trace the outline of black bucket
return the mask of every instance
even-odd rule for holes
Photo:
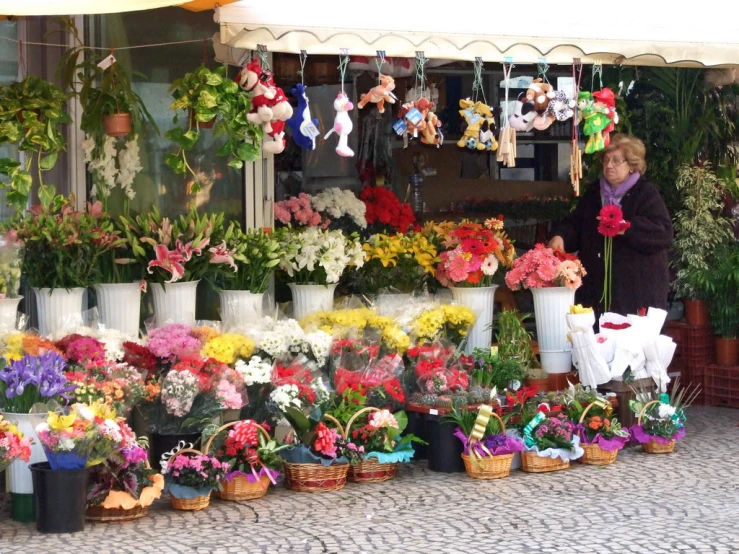
[[[61,470],[52,470],[48,462],[31,463],[29,467],[32,474],[36,516],[36,526],[38,531],[42,533],[71,533],[83,531],[85,526],[85,519],[87,488],[87,469]]]
[[[461,472],[465,472],[465,467],[461,455],[463,452],[463,443],[454,434],[456,428],[456,424],[441,421],[439,416],[434,416],[428,415],[426,422],[426,428],[428,444],[428,468],[432,471],[448,473]]]
[[[187,448],[191,442],[197,450],[202,433],[169,435],[163,435],[152,433],[149,454],[149,461],[152,468],[157,470],[161,469],[160,461],[162,454],[169,452],[178,446],[180,441],[184,441]]]

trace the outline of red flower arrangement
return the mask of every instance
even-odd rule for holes
[[[405,232],[416,221],[410,204],[401,202],[392,190],[384,187],[365,186],[360,195],[360,199],[365,203],[366,209],[365,217],[369,225],[376,225],[385,230],[390,230],[398,232]]]
[[[273,383],[275,387],[286,385],[295,385],[299,392],[298,397],[309,404],[313,404],[316,400],[316,394],[314,390],[311,386],[313,382],[313,376],[309,369],[300,367],[297,363],[288,367],[280,365],[276,366],[273,372]]]
[[[613,246],[612,242],[614,237],[623,233],[630,228],[631,224],[623,219],[623,213],[620,207],[615,205],[609,205],[602,208],[597,219],[599,220],[598,232],[604,236],[604,262],[605,266],[603,294],[600,300],[604,303],[604,307],[606,311],[610,311],[612,296],[612,250]]]
[[[122,346],[124,353],[124,362],[132,366],[146,371],[151,375],[156,374],[158,367],[158,361],[156,357],[147,347],[131,342],[124,342]]]

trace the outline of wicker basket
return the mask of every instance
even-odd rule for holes
[[[655,440],[652,440],[648,443],[642,443],[643,451],[650,454],[665,454],[672,453],[675,447],[676,441],[671,441],[667,444],[660,443]],[[644,405],[639,415],[637,424],[640,425],[647,408],[652,405],[660,402],[658,400],[654,400]]]
[[[609,451],[603,449],[597,444],[585,444],[581,443],[580,445],[584,452],[583,456],[577,460],[581,463],[588,465],[608,465],[614,463],[617,457],[619,450]],[[582,424],[588,411],[597,404],[591,403],[582,413],[578,424]]]
[[[521,452],[522,470],[529,473],[539,473],[556,471],[566,469],[570,467],[570,461],[559,458],[542,457],[538,456],[536,452]]]
[[[288,489],[300,492],[328,492],[340,490],[345,486],[350,466],[349,464],[335,464],[328,466],[310,463],[294,463],[284,462],[285,484]],[[329,414],[322,416],[336,425],[340,433],[345,436],[345,432],[339,421]],[[288,435],[293,433],[292,429]]]
[[[229,481],[221,482],[222,490],[215,493],[218,498],[229,501],[240,501],[256,499],[264,496],[269,488],[270,480],[266,475],[262,475],[257,482],[250,482],[247,477],[240,475],[236,475]],[[221,426],[210,438],[204,448],[205,454],[209,452],[213,442],[219,433],[239,423],[241,421],[234,421]],[[269,433],[260,425],[254,422],[253,425],[257,428],[258,432],[262,433],[269,442],[270,438]]]
[[[250,482],[244,475],[236,475],[229,481],[222,482],[222,490],[214,492],[219,499],[230,501],[240,501],[257,499],[265,496],[270,484],[270,479],[266,475],[262,475],[257,482]]]
[[[359,483],[371,483],[388,481],[394,478],[397,472],[397,463],[380,464],[376,458],[371,458],[363,461],[358,464],[351,466],[348,476],[348,481]],[[360,410],[352,416],[348,422],[344,431],[344,438],[349,440],[349,435],[352,425],[359,416],[374,411],[382,411],[378,408],[372,407],[367,407]]]
[[[390,480],[394,478],[397,472],[398,463],[391,463],[385,464],[379,463],[376,458],[371,458],[352,466],[347,477],[350,482],[361,483],[365,483],[382,482]]]
[[[139,519],[145,517],[148,513],[148,507],[144,507],[137,505],[130,509],[116,508],[105,508],[98,506],[91,506],[87,508],[85,518],[87,521],[100,522],[124,522]]]
[[[206,496],[199,496],[192,499],[176,498],[170,494],[171,501],[174,509],[182,511],[199,511],[208,507],[210,503],[210,498],[211,494],[210,493]]]
[[[465,455],[461,455],[468,476],[476,479],[487,480],[504,478],[510,475],[511,468],[514,455],[510,454],[497,456],[492,455],[481,457],[473,455]],[[505,426],[501,418],[494,411],[490,415],[498,420],[503,435],[506,431]],[[469,451],[472,453],[473,440],[470,440]]]

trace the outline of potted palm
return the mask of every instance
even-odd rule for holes
[[[194,194],[200,190],[198,176],[188,162],[187,154],[196,144],[200,135],[200,129],[214,127],[215,136],[224,136],[227,141],[217,150],[217,155],[229,158],[228,165],[240,170],[245,162],[253,161],[259,158],[262,135],[261,127],[248,121],[247,116],[251,108],[251,96],[243,93],[237,83],[227,77],[227,66],[222,66],[214,70],[209,69],[203,64],[198,69],[173,82],[170,91],[174,99],[170,107],[172,111],[186,110],[188,114],[186,129],[179,126],[179,117],[176,113],[173,119],[175,127],[166,133],[167,138],[177,145],[177,151],[167,155],[165,163],[179,175],[184,175],[189,171],[195,180],[190,192]]]
[[[739,303],[737,299],[737,292],[739,288],[739,275],[736,270],[739,265],[739,243],[734,242],[723,246],[714,251],[707,261],[707,268],[692,268],[687,275],[698,294],[706,300],[712,326],[717,336],[716,344],[717,364],[724,366],[736,366],[739,362]]]
[[[676,214],[674,223],[675,239],[674,244],[675,258],[672,266],[676,270],[675,291],[684,301],[686,317],[690,325],[708,325],[708,311],[694,278],[710,268],[708,261],[716,248],[732,239],[732,231],[730,220],[720,215],[723,208],[723,190],[720,180],[708,163],[701,167],[684,165],[680,168],[675,186],[680,194],[683,208]]]
[[[45,185],[43,181],[43,173],[54,168],[60,153],[66,149],[65,137],[59,126],[68,124],[72,121],[66,110],[66,104],[69,97],[61,88],[37,77],[30,76],[21,81],[0,87],[0,145],[7,143],[16,146],[19,151],[25,154],[25,163],[9,158],[0,158],[0,175],[9,179],[0,181],[0,190],[5,190],[8,203],[20,213],[26,209],[33,183],[32,167],[37,167],[38,187],[38,196],[42,204],[50,204],[55,194],[54,185]]]

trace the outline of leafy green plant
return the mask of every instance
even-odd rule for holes
[[[122,246],[126,241],[117,234],[111,221],[105,216],[99,203],[88,206],[85,211],[76,212],[66,203],[62,205],[52,203],[24,217],[8,223],[7,227],[16,230],[20,239],[24,241],[26,250],[23,265],[23,273],[33,287],[56,289],[60,288],[69,289],[77,287],[87,287],[102,282],[100,260],[106,253]]]
[[[680,168],[675,186],[680,195],[682,207],[675,217],[674,225],[675,237],[673,248],[676,256],[672,263],[673,267],[676,271],[675,291],[679,296],[694,298],[700,294],[693,280],[702,272],[709,269],[708,261],[712,251],[718,247],[731,241],[733,237],[731,221],[720,214],[723,208],[723,189],[717,176],[709,164],[702,167],[685,165]]]
[[[717,335],[723,338],[737,338],[739,334],[739,243],[735,242],[721,246],[715,250],[706,262],[707,268],[691,268],[688,273],[688,279],[701,297],[705,298],[711,318],[711,323]]]
[[[9,157],[0,159],[0,174],[9,178],[9,182],[0,182],[0,190],[5,189],[8,202],[20,213],[26,208],[33,184],[32,167],[36,164],[38,183],[38,195],[42,205],[50,205],[54,200],[55,186],[44,184],[43,173],[54,168],[58,160],[59,154],[66,149],[66,142],[60,126],[73,122],[66,111],[66,103],[69,97],[61,88],[37,77],[29,76],[22,81],[0,87],[0,144],[7,143],[17,146],[18,150],[26,154],[25,164]]]
[[[523,323],[531,314],[521,314],[517,311],[509,311],[505,310],[498,317],[498,330],[496,334],[499,356],[504,360],[515,360],[524,368],[528,368],[531,364],[533,357],[533,352],[531,346],[532,335],[523,327]]]
[[[461,428],[464,434],[469,437],[471,435],[474,428],[478,413],[476,410],[469,410],[466,408],[459,408],[454,407],[451,413],[442,417],[442,421],[446,423],[451,423]],[[487,424],[484,436],[500,434],[502,430],[497,418],[491,417]],[[510,414],[500,417],[506,425],[512,414]]]
[[[475,363],[474,368],[470,374],[473,384],[486,388],[493,386],[500,390],[509,388],[512,381],[522,382],[525,376],[525,371],[521,364],[518,360],[513,358],[505,359],[498,354],[493,354],[488,349],[474,349],[473,356]]]
[[[234,254],[234,259],[239,262],[237,272],[228,271],[223,274],[224,289],[248,291],[254,293],[261,293],[266,292],[270,275],[278,264],[285,252],[281,245],[281,230],[271,233],[261,229],[251,229],[244,231],[236,223],[226,234],[225,240],[229,248]]]
[[[222,66],[212,71],[202,64],[198,69],[173,82],[170,91],[175,99],[169,108],[174,111],[187,110],[187,125],[184,129],[178,125],[179,115],[174,116],[173,123],[178,126],[167,132],[166,136],[178,146],[177,152],[168,154],[165,163],[179,175],[184,175],[189,171],[195,179],[194,184],[189,192],[194,194],[200,190],[197,172],[188,163],[187,154],[199,140],[201,123],[207,123],[217,118],[213,132],[215,136],[223,136],[226,140],[217,152],[218,156],[229,158],[228,165],[240,170],[244,163],[258,159],[260,155],[260,144],[262,137],[262,128],[258,125],[248,122],[247,117],[251,107],[251,99],[249,95],[241,91],[237,83],[227,77],[227,66]]]

